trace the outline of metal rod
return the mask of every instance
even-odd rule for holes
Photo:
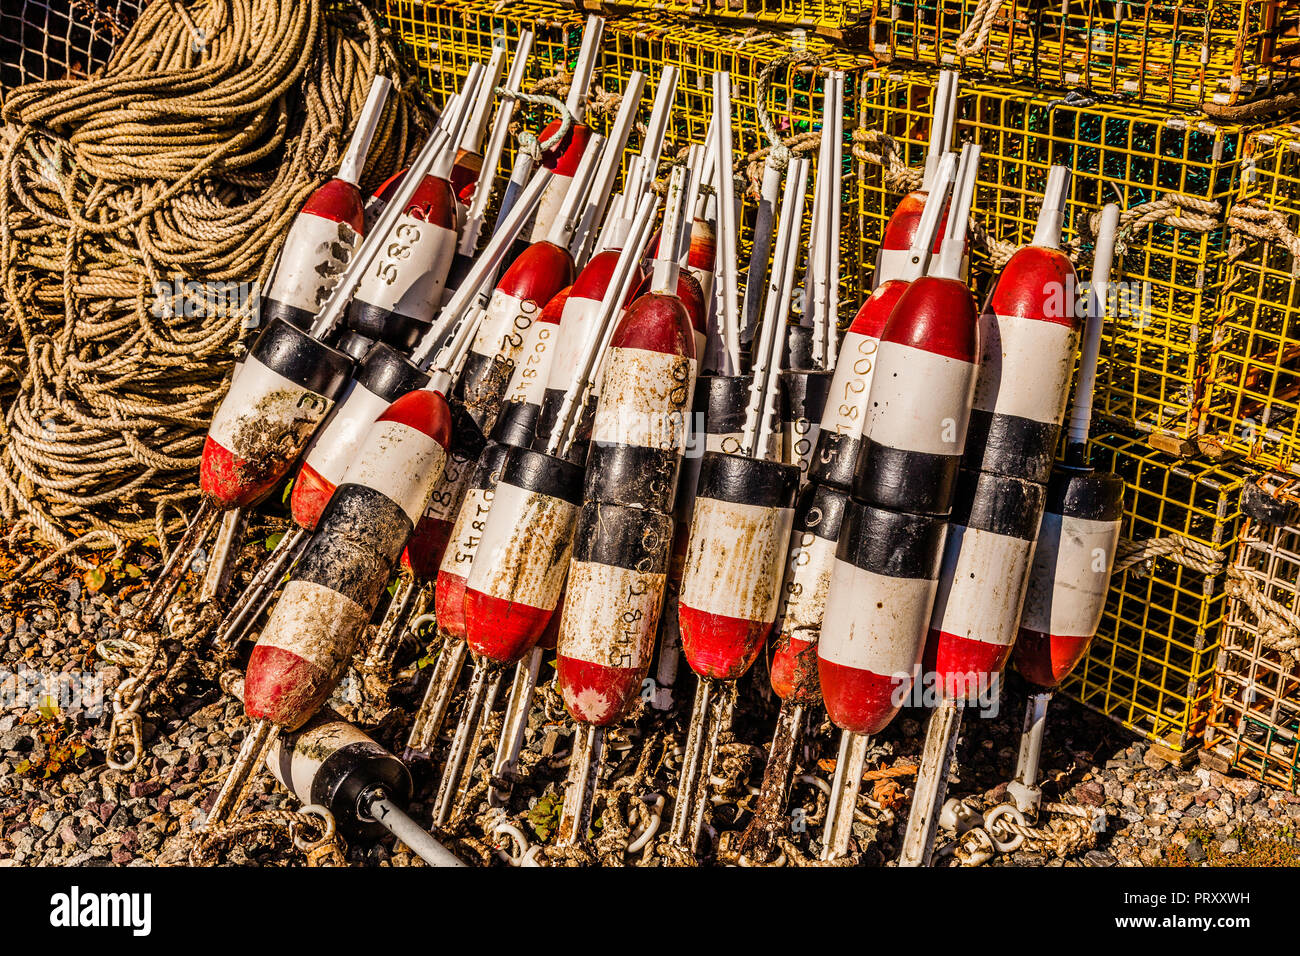
[[[267,753],[280,734],[281,727],[268,720],[260,718],[250,726],[246,737],[206,818],[204,826],[209,827],[224,824],[233,818],[244,803],[250,783],[261,766]]]
[[[363,663],[365,671],[376,672],[387,669],[403,635],[405,625],[420,590],[413,573],[403,572],[399,576],[395,591]]]
[[[229,589],[235,566],[231,554],[239,550],[247,524],[247,512],[241,508],[234,508],[224,513],[209,555],[199,594],[200,603],[207,603],[221,598]]]
[[[753,234],[752,251],[747,270],[741,318],[740,338],[742,342],[753,340],[767,287],[766,278],[768,260],[771,255],[775,221],[775,208],[780,192],[781,170],[770,163],[765,164]]]
[[[462,793],[462,779],[467,771],[472,771],[473,762],[476,757],[483,724],[487,719],[500,684],[501,667],[490,661],[480,660],[475,664],[466,701],[444,767],[434,805],[433,818],[436,825],[445,826]]]
[[[429,756],[439,735],[452,697],[459,680],[468,652],[467,644],[461,639],[446,640],[436,661],[424,696],[409,733],[403,759],[408,762],[420,756]]]
[[[598,227],[605,217],[630,134],[638,111],[646,79],[643,73],[635,70],[629,77],[623,89],[619,110],[609,131],[609,135],[593,185],[589,192],[580,222],[574,234],[570,250],[578,267],[582,267],[588,259],[595,241]]]
[[[364,811],[360,816],[378,823],[387,829],[413,852],[432,867],[465,867],[464,863],[442,845],[426,830],[409,817],[404,810],[391,801],[382,787],[377,787],[363,798]]]
[[[535,648],[517,665],[503,719],[501,732],[494,758],[488,792],[489,803],[498,806],[504,805],[517,772],[519,759],[525,741],[530,713],[544,651],[540,648]]]
[[[715,166],[714,182],[717,199],[717,247],[718,277],[715,287],[717,320],[720,326],[728,367],[719,371],[726,375],[740,375],[740,313],[737,298],[737,217],[732,169],[731,106],[731,85],[729,72],[713,73],[714,106]]]
[[[268,605],[279,582],[305,546],[311,534],[302,528],[296,528],[292,531],[284,534],[267,560],[258,570],[219,626],[214,637],[214,644],[218,647],[232,647],[242,640]]]
[[[600,773],[603,755],[605,728],[581,723],[575,730],[561,814],[557,829],[556,845],[567,848],[582,843],[590,830],[595,792]]]
[[[941,701],[931,714],[901,854],[898,865],[909,867],[929,866],[932,858],[940,810],[946,796],[949,773],[954,759],[960,725],[965,706],[964,699],[946,699]]]
[[[842,731],[835,772],[824,826],[821,859],[828,862],[848,855],[859,792],[871,739],[869,735]]]
[[[376,76],[372,82],[351,139],[336,174],[337,179],[356,185],[360,182],[369,150],[392,85],[390,79],[384,76]]]
[[[787,810],[796,752],[804,733],[806,714],[803,706],[788,700],[781,704],[753,818],[743,834],[739,845],[741,854],[753,862],[767,862],[774,854],[777,838],[791,829]]]

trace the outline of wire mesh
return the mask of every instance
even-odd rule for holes
[[[1231,598],[1213,688],[1207,744],[1229,759],[1234,768],[1267,783],[1300,792],[1300,668],[1295,657],[1276,648],[1276,640],[1245,599],[1239,596]],[[1300,578],[1300,529],[1293,518],[1279,525],[1250,517],[1244,520],[1234,565],[1242,580],[1242,591],[1251,590],[1265,600],[1295,612]],[[1300,505],[1296,479],[1277,479],[1272,490],[1274,499],[1288,505],[1294,515]]]
[[[1226,607],[1224,573],[1207,573],[1158,556],[1113,576],[1101,625],[1086,656],[1062,686],[1062,692],[1148,738],[1176,751],[1195,749],[1204,735],[1215,663]],[[1242,474],[1211,462],[1175,459],[1149,446],[1141,436],[1110,432],[1091,441],[1092,464],[1100,470],[1111,470],[1125,481],[1123,536],[1138,543],[1178,535],[1212,548],[1227,559],[1237,541]]]
[[[1211,367],[1201,443],[1206,452],[1238,454],[1263,467],[1293,473],[1300,472],[1300,301],[1295,281],[1296,262],[1281,233],[1261,240],[1239,231],[1226,282],[1226,294]],[[1300,129],[1285,127],[1252,136],[1252,156],[1234,210],[1264,210],[1274,215],[1283,233],[1292,233],[1300,224]]]
[[[106,64],[116,40],[125,34],[138,15],[145,0],[6,0],[0,7],[0,101],[8,90],[28,82],[85,77]]]
[[[772,24],[810,29],[838,38],[846,31],[864,23],[871,16],[871,3],[864,0],[755,0],[603,0],[597,5],[603,7],[690,16],[703,16],[728,21],[741,21],[754,24]]]
[[[1122,229],[1114,272],[1115,305],[1104,335],[1095,410],[1119,426],[1148,433],[1167,450],[1179,451],[1195,437],[1226,261],[1228,240],[1223,211],[1240,178],[1239,163],[1250,129],[1132,105],[1094,104],[1073,94],[1063,97],[1023,86],[961,81],[955,141],[977,141],[983,148],[972,220],[997,239],[1017,244],[1030,241],[1049,166],[1062,163],[1073,169],[1064,236],[1085,263],[1091,259],[1090,237],[1079,235],[1087,217],[1109,201],[1125,210],[1173,197],[1175,222],[1167,220]],[[887,134],[886,144],[905,165],[917,168],[924,160],[937,71],[870,73],[860,103],[860,126]],[[881,165],[863,163],[860,176],[863,258],[869,268],[885,224],[903,192],[889,183]],[[976,246],[972,278],[985,290],[996,271],[987,254]],[[1189,228],[1190,219],[1199,215],[1213,225],[1207,232]]]
[[[1012,76],[1058,87],[1080,87],[1151,103],[1199,105],[1205,102],[1228,105],[1270,95],[1294,84],[1298,67],[1296,38],[1300,6],[1291,0],[1171,0],[1141,4],[1077,0],[1056,4],[1027,0],[875,0],[869,21],[872,48],[881,59],[959,65],[964,69]],[[987,23],[987,37],[981,42],[981,27]]]
[[[765,35],[746,40],[730,29],[662,17],[640,18],[633,16],[608,21],[595,83],[612,94],[621,91],[633,70],[647,75],[641,116],[648,116],[660,73],[666,64],[678,67],[680,74],[664,150],[665,160],[674,160],[689,143],[704,143],[712,107],[711,76],[717,70],[732,74],[733,140],[740,176],[744,175],[746,157],[767,144],[758,120],[759,76],[765,65],[791,53],[806,53],[819,59],[817,67],[795,66],[774,72],[763,103],[784,137],[820,128],[824,72],[839,68],[849,73],[844,108],[846,129],[858,114],[856,101],[867,67],[859,58],[839,52],[826,40],[816,37]],[[543,3],[515,3],[498,12],[490,2],[465,2],[430,5],[402,0],[387,0],[389,22],[411,50],[417,67],[434,94],[444,95],[460,83],[473,60],[485,58],[494,43],[510,43],[522,28],[537,31],[530,77],[537,80],[575,63],[581,40],[583,18],[575,12]],[[846,174],[841,216],[841,321],[849,322],[862,297],[859,257],[857,194]],[[751,197],[743,204],[738,249],[742,262],[747,262],[757,204]],[[641,147],[638,134],[632,135],[625,161]],[[598,113],[590,121],[599,132],[609,117]],[[845,170],[852,172],[847,148],[844,154]],[[529,125],[538,130],[545,118]]]

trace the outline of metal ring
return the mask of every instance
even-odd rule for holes
[[[1010,853],[1019,848],[1024,842],[1024,835],[999,826],[1004,817],[1023,827],[1027,825],[1024,815],[1012,804],[1002,804],[984,814],[984,829],[988,834],[995,848],[1002,853]],[[1011,834],[1009,839],[1002,837],[1003,832]]]
[[[290,824],[290,830],[295,847],[302,851],[306,852],[333,841],[336,833],[336,825],[334,815],[325,807],[318,804],[313,804],[302,807],[299,812],[303,814],[319,817],[323,822],[323,832],[321,836],[313,841],[304,840],[296,831],[300,824],[296,823]]]

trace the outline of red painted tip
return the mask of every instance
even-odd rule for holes
[[[607,292],[611,278],[620,255],[620,251],[610,249],[593,256],[579,274],[571,288],[571,296],[598,301],[603,300]],[[624,305],[629,305],[636,297],[643,272],[638,272],[629,286]]]
[[[562,592],[555,610],[545,630],[534,646],[543,650],[553,650],[557,648],[564,601],[564,596]]]
[[[420,518],[401,558],[402,566],[412,572],[420,579],[431,580],[436,577],[455,522],[425,515]]]
[[[986,310],[1000,315],[1051,322],[1071,328],[1082,328],[1083,321],[1076,308],[1078,289],[1076,273],[1069,259],[1059,250],[1027,245],[1017,250],[1003,268],[991,294]]]
[[[573,287],[569,286],[556,293],[546,305],[539,314],[534,323],[560,325],[564,308],[572,292]]]
[[[827,712],[835,724],[842,729],[858,734],[875,734],[886,728],[898,712],[910,689],[911,677],[906,678],[906,686],[900,686],[901,680],[894,675],[883,675],[819,659],[818,670],[822,694]]]
[[[550,242],[544,240],[531,243],[511,265],[498,282],[495,288],[520,300],[529,300],[541,306],[546,305],[560,290],[574,282],[574,262],[567,250]]]
[[[516,662],[535,645],[545,631],[554,611],[494,597],[466,587],[464,600],[465,610],[466,640],[471,650],[483,657],[505,664]]]
[[[817,644],[789,636],[785,641],[778,641],[773,654],[769,670],[770,682],[773,690],[782,700],[805,706],[817,705],[822,700],[818,672]]]
[[[646,350],[691,358],[695,358],[694,332],[690,314],[682,301],[676,296],[652,294],[645,294],[639,296],[627,309],[611,340],[611,347]]]
[[[855,316],[848,331],[878,339],[883,335],[884,329],[893,309],[910,283],[898,279],[885,282],[874,291],[862,305]]]
[[[422,389],[416,389],[398,398],[377,418],[376,422],[394,421],[406,425],[428,436],[445,449],[449,446],[451,437],[451,415],[446,401],[439,393]]]
[[[321,515],[336,490],[336,485],[322,476],[306,462],[304,461],[294,482],[290,503],[293,519],[301,527],[309,531],[314,531]]]
[[[640,691],[649,666],[626,668],[610,667],[566,657],[562,654],[557,657],[557,674],[566,709],[579,722],[597,726],[608,726],[617,722],[622,718]]]
[[[387,179],[376,189],[372,195],[373,198],[387,203],[398,190],[408,171],[407,169],[402,169]]]
[[[701,676],[724,680],[735,680],[742,676],[756,660],[772,627],[772,622],[753,621],[708,613],[691,608],[682,602],[679,606],[679,624],[683,652],[693,670]]]
[[[710,223],[697,217],[693,222],[688,257],[688,265],[692,268],[710,272],[714,270],[716,263],[716,238],[715,231]]]
[[[465,616],[465,604],[466,578],[443,570],[439,570],[435,581],[435,610],[436,624],[439,634],[445,638],[464,640],[466,635]]]
[[[924,276],[910,283],[898,300],[884,329],[882,340],[972,363],[978,361],[978,320],[973,299],[965,284],[955,279]]]
[[[995,677],[1001,674],[1013,647],[974,640],[933,629],[929,630],[923,665],[925,672],[935,674],[940,679],[942,692],[945,697],[974,697],[990,688]]]
[[[456,220],[457,197],[453,185],[440,177],[426,176],[423,180],[405,209],[405,213],[411,217],[445,229],[456,230]]]
[[[244,459],[236,459],[232,452],[220,445],[209,436],[205,439],[200,468],[200,486],[203,494],[223,510],[253,505],[269,494],[289,469],[292,461],[256,462]]]
[[[581,124],[574,124],[565,138],[543,156],[543,165],[560,176],[570,177],[574,176],[591,135],[591,129]],[[559,120],[554,120],[546,126],[538,138],[538,143],[544,143],[558,132],[561,124]]]
[[[1072,672],[1086,654],[1092,639],[1086,636],[1049,635],[1039,631],[1020,628],[1014,651],[1014,666],[1027,680],[1044,688],[1054,689]]]
[[[251,653],[245,677],[244,700],[246,714],[253,719],[267,719],[288,731],[296,730],[314,714],[329,696],[334,686],[331,673],[283,649],[257,644]]]
[[[880,248],[892,251],[903,251],[911,248],[929,193],[918,190],[905,195],[899,203],[887,224]],[[940,251],[949,208],[947,202],[937,230],[932,251],[936,253]]]
[[[451,186],[458,196],[463,196],[467,193],[472,197],[473,189],[480,175],[483,163],[483,156],[467,150],[459,149],[450,176]]]
[[[302,212],[333,221],[347,223],[360,235],[364,230],[364,202],[360,190],[354,185],[339,179],[331,179],[310,195],[302,208]]]

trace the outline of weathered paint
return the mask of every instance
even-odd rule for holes
[[[260,316],[265,324],[281,318],[300,328],[307,328],[329,296],[359,243],[365,227],[361,194],[352,184],[334,178],[314,192],[292,223],[286,236],[273,280],[263,299]]]

